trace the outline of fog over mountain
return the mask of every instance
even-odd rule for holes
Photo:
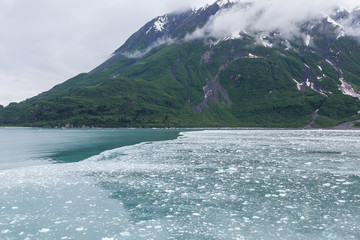
[[[237,37],[241,31],[255,33],[258,35],[265,35],[271,32],[279,32],[285,37],[290,38],[302,34],[300,30],[303,23],[314,19],[320,19],[334,14],[338,11],[344,10],[351,11],[359,7],[358,1],[347,0],[341,2],[334,0],[320,0],[314,1],[310,0],[302,1],[272,0],[258,0],[256,1],[230,1],[239,3],[229,8],[222,9],[209,20],[204,27],[198,29],[191,35],[186,37],[189,39],[207,37],[213,37],[220,39],[227,37]],[[344,27],[344,31],[348,34],[360,36],[360,24],[353,25],[354,19],[352,17],[345,19],[340,19],[340,23]],[[225,5],[227,1],[218,1]]]

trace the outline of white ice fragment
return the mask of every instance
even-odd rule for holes
[[[347,180],[345,179],[336,179],[336,182],[345,182]]]
[[[6,230],[2,230],[1,233],[2,234],[6,234],[10,232],[10,230],[8,229],[4,229]]]
[[[80,231],[84,231],[84,227],[78,227],[80,228],[76,228],[75,231],[82,232]]]
[[[127,231],[123,232],[121,232],[120,235],[124,237],[128,237],[132,235]]]
[[[200,216],[200,214],[198,213],[194,213],[191,215],[196,216]]]
[[[37,232],[43,233],[46,233],[50,231],[50,229],[48,228],[42,228],[42,229]]]
[[[17,210],[18,208],[19,207],[15,206],[11,208],[14,210]]]

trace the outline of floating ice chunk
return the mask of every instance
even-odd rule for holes
[[[322,234],[325,238],[332,239],[336,239],[337,237],[338,236],[334,234],[329,232],[323,232]]]
[[[42,229],[37,232],[43,233],[46,233],[50,231],[50,229],[48,228],[42,228]]]
[[[130,232],[126,231],[125,232],[121,232],[120,235],[124,237],[128,237],[131,236]]]
[[[114,238],[105,237],[103,238],[101,239],[103,240],[114,240]]]
[[[5,234],[10,233],[10,230],[8,229],[4,230],[3,231],[2,229],[1,234]]]
[[[336,182],[345,182],[347,180],[345,179],[336,179]]]
[[[84,231],[84,227],[78,227],[80,228],[76,228],[75,231],[82,232],[80,231]]]

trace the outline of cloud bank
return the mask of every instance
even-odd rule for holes
[[[244,32],[261,35],[265,35],[272,32],[280,32],[284,37],[289,38],[295,36],[299,36],[300,32],[300,24],[309,20],[316,19],[330,15],[337,9],[342,9],[351,10],[359,7],[360,2],[352,0],[344,0],[340,2],[337,0],[306,0],[300,1],[278,0],[257,0],[253,1],[239,1],[239,3],[231,8],[221,10],[209,20],[203,28],[197,30],[186,38],[189,39],[208,37],[219,39],[226,37],[238,37],[240,32]],[[357,29],[346,29],[349,24],[344,22],[344,30],[352,34],[356,33],[360,35]]]

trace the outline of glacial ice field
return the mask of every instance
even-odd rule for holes
[[[282,240],[360,239],[360,131],[348,131],[316,130],[312,131],[292,130],[202,130],[204,131],[183,131],[177,139],[142,143],[106,151],[82,161],[57,164],[48,163],[0,170],[0,239],[99,239],[103,240],[132,239],[189,239]]]

